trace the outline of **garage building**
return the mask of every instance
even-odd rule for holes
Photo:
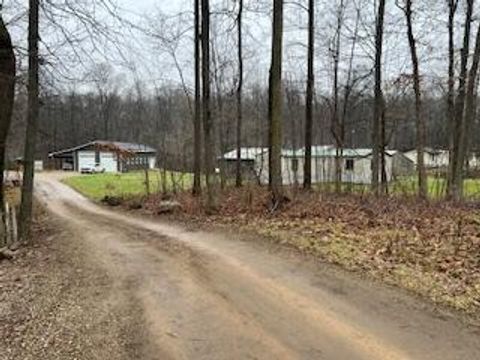
[[[147,168],[152,169],[156,167],[156,150],[147,145],[123,142],[97,140],[71,148],[53,152],[49,154],[49,158],[53,160],[55,169],[60,170],[66,170],[82,172],[88,172],[94,169],[99,169],[106,172],[125,172]]]

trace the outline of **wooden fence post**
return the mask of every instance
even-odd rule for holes
[[[18,233],[17,214],[16,207],[14,206],[12,206],[11,211],[12,239],[12,243],[15,244],[18,242]]]
[[[10,224],[10,207],[8,202],[5,202],[4,206],[4,210],[5,212],[3,215],[4,226],[3,227],[5,231],[5,235],[4,237],[6,244],[4,244],[8,247],[12,244]]]

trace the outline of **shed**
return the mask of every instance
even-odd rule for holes
[[[426,147],[424,153],[424,164],[427,169],[444,169],[448,168],[449,164],[449,150],[437,149]],[[418,157],[416,148],[405,152],[405,156],[413,162],[416,167],[418,163]]]
[[[96,140],[85,144],[50,153],[49,158],[54,159],[56,169],[82,172],[89,169],[100,168],[106,172],[125,172],[147,168],[152,169],[156,167],[156,150],[148,145],[139,144],[124,142]]]
[[[240,153],[241,169],[242,175],[245,179],[250,180],[257,180],[257,175],[255,171],[255,164],[256,156],[265,152],[268,148],[258,147],[242,147]],[[237,150],[234,149],[218,157],[217,160],[219,163],[219,168],[225,173],[226,177],[234,177],[236,173],[237,154]]]

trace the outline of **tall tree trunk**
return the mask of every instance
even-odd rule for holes
[[[407,24],[407,33],[409,44],[412,64],[413,76],[413,84],[415,96],[416,135],[416,141],[418,173],[418,196],[422,198],[427,198],[427,178],[424,160],[424,153],[426,138],[426,130],[421,93],[420,82],[419,63],[417,54],[416,41],[413,33],[412,14],[412,0],[406,0],[406,5],[404,10]]]
[[[382,112],[380,122],[380,148],[379,152],[380,156],[380,178],[381,182],[380,191],[381,194],[388,195],[388,182],[386,164],[386,151],[385,153],[387,143],[386,126],[386,110],[384,106],[382,106]]]
[[[376,24],[375,49],[375,64],[374,68],[375,76],[374,103],[374,111],[373,126],[372,143],[373,147],[372,158],[372,189],[374,193],[378,195],[380,192],[379,182],[381,153],[383,146],[381,143],[381,125],[384,102],[382,88],[382,62],[383,40],[383,33],[385,10],[385,0],[379,0]]]
[[[469,72],[466,96],[466,100],[464,120],[464,130],[462,131],[459,143],[458,164],[461,164],[459,177],[462,184],[461,188],[463,188],[463,181],[465,177],[466,170],[465,169],[468,162],[468,153],[471,136],[471,129],[472,129],[476,111],[476,96],[475,91],[477,83],[477,78],[480,60],[480,25],[477,31],[475,47],[471,67]]]
[[[5,160],[6,148],[6,143],[9,129],[11,124],[15,92],[16,61],[10,35],[5,25],[0,12],[0,105],[0,193],[0,208],[2,224],[2,230],[0,236],[0,248],[6,244],[6,233],[5,229],[6,219],[5,210],[4,187]]]
[[[204,139],[205,169],[205,176],[207,191],[207,207],[209,210],[213,210],[215,206],[214,199],[214,163],[213,159],[214,153],[214,141],[210,99],[211,95],[210,66],[210,11],[209,0],[201,0],[202,10],[202,81],[203,88],[202,89],[202,105],[203,109],[202,113],[203,117]]]
[[[30,236],[33,201],[34,175],[34,163],[38,123],[39,107],[39,52],[38,48],[39,40],[39,0],[29,0],[29,7],[28,44],[28,99],[27,125],[25,143],[24,160],[23,158],[24,170],[22,189],[22,197],[20,211],[19,233],[21,241],[28,241]]]
[[[236,186],[241,188],[242,184],[241,154],[242,138],[242,133],[243,111],[242,106],[243,72],[243,54],[242,31],[243,4],[243,0],[239,0],[239,7],[237,19],[238,55],[238,83],[236,95],[237,105],[237,113],[236,136],[237,157],[236,166]]]
[[[463,46],[461,50],[461,61],[459,83],[458,92],[455,105],[453,137],[452,158],[450,166],[450,181],[448,185],[448,196],[456,200],[461,199],[463,183],[462,179],[463,163],[460,163],[460,159],[459,157],[464,135],[464,114],[466,91],[467,71],[470,46],[470,36],[473,10],[474,0],[467,0],[467,7],[464,28]]]
[[[332,127],[332,133],[334,137],[336,146],[335,159],[335,192],[340,193],[341,191],[342,168],[341,167],[341,147],[342,149],[341,140],[339,119],[338,108],[338,90],[339,65],[340,47],[340,39],[341,21],[339,16],[337,20],[337,29],[334,54],[333,85],[333,104]]]
[[[304,172],[304,183],[303,185],[305,189],[311,189],[312,181],[312,149],[313,127],[313,107],[314,85],[314,60],[315,38],[314,34],[315,28],[315,0],[309,0],[308,15],[308,55],[306,96],[305,119],[305,143]]]
[[[455,89],[454,91],[455,83],[455,42],[454,38],[455,32],[455,15],[458,3],[458,0],[447,0],[448,4],[449,17],[448,18],[448,82],[447,105],[447,110],[448,120],[447,126],[448,132],[449,154],[449,163],[453,163],[453,133],[455,118]],[[447,179],[447,183],[451,183],[451,172],[448,170]]]
[[[333,81],[333,107],[332,122],[331,126],[336,145],[335,166],[335,191],[340,194],[341,190],[342,176],[342,162],[344,142],[343,119],[340,119],[339,112],[339,71],[340,57],[341,37],[341,33],[343,25],[343,17],[345,8],[345,4],[343,0],[341,0],[337,10],[336,21],[337,21],[335,37],[335,43],[333,53],[333,61],[334,65],[333,74],[334,78]]]
[[[360,9],[357,9],[356,16],[354,31],[352,39],[352,44],[350,50],[350,54],[347,74],[346,85],[344,91],[343,104],[343,108],[341,116],[341,124],[340,131],[343,145],[345,142],[345,127],[350,100],[351,95],[354,88],[355,79],[352,79],[354,70],[353,68],[355,55],[355,51],[357,43],[359,29],[360,17]],[[349,183],[349,190],[351,190],[351,187]],[[343,150],[341,155],[343,159]]]
[[[201,117],[201,72],[200,67],[201,63],[200,44],[200,0],[194,0],[194,15],[195,19],[194,24],[194,37],[195,75],[194,115],[194,174],[193,187],[192,191],[194,195],[199,195],[201,192],[201,163],[202,159],[201,152],[202,154],[201,134],[202,130]]]
[[[269,105],[270,109],[269,113],[270,137],[269,145],[270,147],[269,156],[270,186],[274,207],[281,203],[282,199],[282,171],[281,166],[283,113],[282,88],[282,55],[283,33],[283,0],[274,0],[273,5],[273,27],[271,57],[271,64],[269,82]]]
[[[220,175],[220,185],[223,190],[227,184],[227,176],[224,155],[228,150],[228,130],[225,117],[225,111],[224,99],[222,93],[223,74],[220,68],[218,54],[216,51],[216,43],[213,41],[212,46],[211,54],[213,70],[213,80],[215,87],[215,95],[214,97],[216,106],[215,117],[217,121],[216,123],[216,127],[218,131],[218,141],[222,157],[219,165]],[[232,174],[228,174],[229,177]]]

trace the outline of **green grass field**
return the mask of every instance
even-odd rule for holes
[[[64,180],[64,183],[86,196],[94,200],[98,201],[102,199],[106,196],[127,197],[142,195],[146,194],[145,174],[142,170],[137,172],[121,173],[88,174],[69,177]],[[179,190],[191,187],[193,177],[191,174],[171,172],[167,172],[165,182],[167,192],[175,189]],[[153,193],[162,191],[162,175],[160,171],[156,170],[151,170],[149,174],[150,191]]]
[[[415,195],[417,191],[417,179],[410,177],[391,183],[391,187],[392,193]],[[439,199],[445,197],[447,188],[446,180],[444,178],[428,177],[428,191],[430,198]],[[467,198],[476,198],[480,197],[480,179],[466,179],[464,183],[464,196]]]
[[[414,177],[407,177],[388,183],[388,189],[390,194],[412,196],[416,194],[418,190],[417,179]],[[446,179],[437,177],[431,176],[428,179],[428,194],[431,199],[440,199],[445,197],[447,188]],[[467,198],[480,198],[480,179],[466,179],[464,185],[464,196]],[[358,184],[347,184],[343,183],[341,187],[343,192],[364,193],[368,193],[370,190],[370,185]],[[320,191],[332,192],[335,191],[335,183],[321,183],[315,185],[315,188]]]
[[[145,173],[141,171],[128,173],[116,174],[109,173],[88,175],[81,175],[69,177],[64,180],[65,183],[91,199],[98,201],[107,196],[128,197],[142,195],[146,195],[145,177]],[[185,173],[167,172],[165,182],[167,191],[188,189],[192,186],[193,178],[192,174]],[[389,193],[400,195],[415,195],[417,190],[416,178],[408,177],[389,183]],[[436,178],[432,176],[428,180],[429,197],[433,199],[440,199],[445,196],[446,188],[446,183],[444,178]],[[465,182],[465,198],[480,198],[480,179],[467,179]],[[162,176],[159,170],[149,171],[150,189],[150,193],[162,192]],[[370,186],[366,185],[348,184],[342,184],[342,190],[346,192],[367,193],[370,191]],[[317,184],[316,187],[319,191],[334,191],[335,187],[331,182],[327,184]]]

